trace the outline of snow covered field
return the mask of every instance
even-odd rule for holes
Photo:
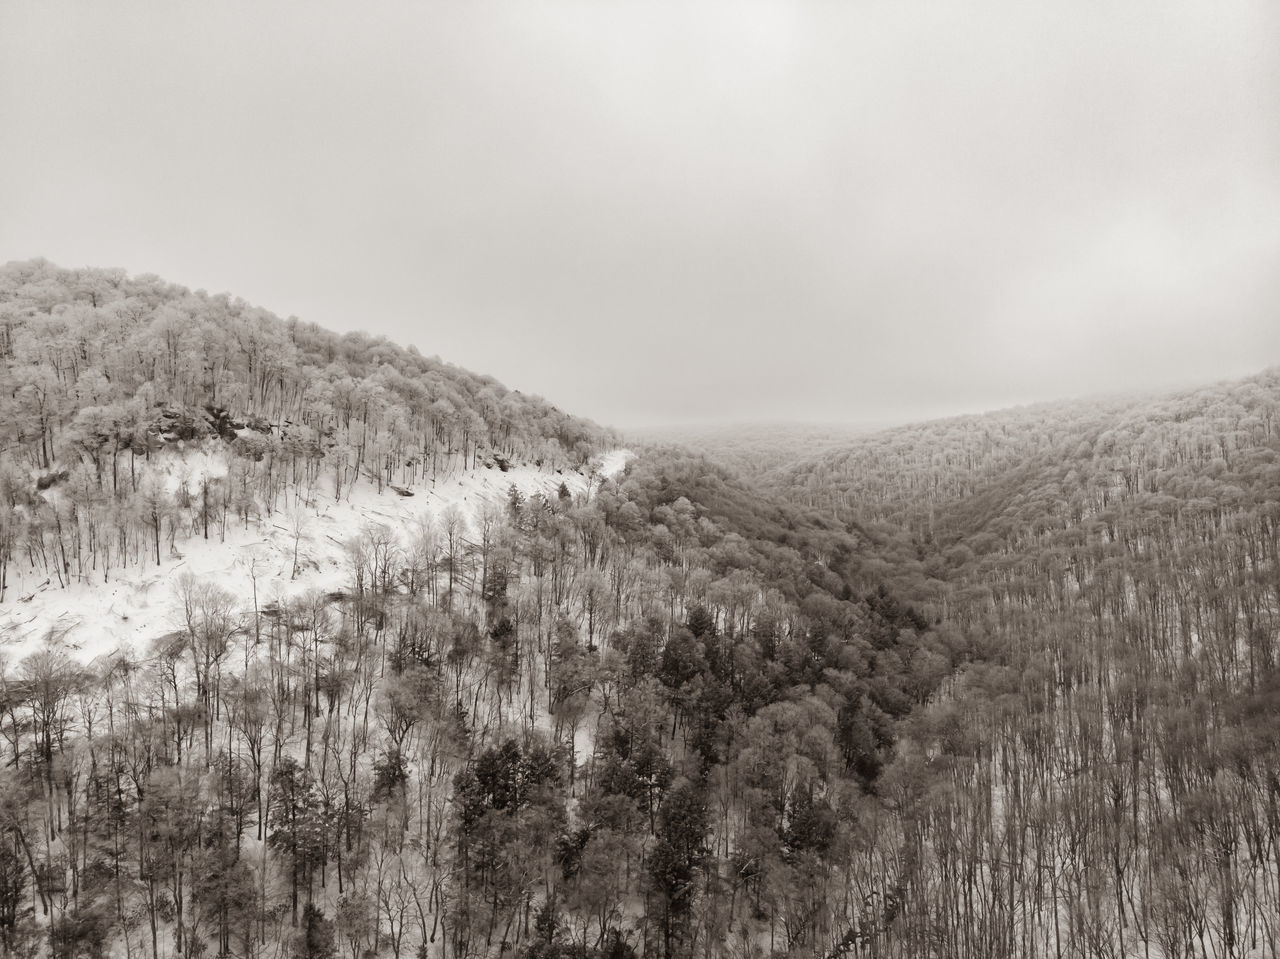
[[[473,469],[416,489],[409,498],[362,479],[339,501],[319,493],[309,507],[300,501],[246,525],[228,519],[224,540],[212,528],[208,541],[197,535],[177,540],[173,552],[163,551],[161,563],[110,569],[105,582],[73,583],[63,589],[41,571],[37,575],[14,564],[0,612],[0,668],[7,669],[42,647],[61,648],[83,662],[120,650],[143,653],[152,641],[176,630],[181,623],[175,585],[185,573],[215,583],[230,592],[244,609],[265,604],[312,590],[336,591],[349,588],[352,576],[344,545],[368,526],[379,524],[407,532],[428,516],[437,517],[456,504],[472,524],[484,502],[505,501],[513,484],[527,496],[538,492],[554,498],[562,481],[575,497],[593,490],[599,478],[617,474],[633,454],[617,449],[598,458],[588,470],[546,470],[527,465]],[[203,476],[225,475],[228,461],[223,450],[207,448],[174,455],[164,465],[170,491],[187,482],[193,486]]]

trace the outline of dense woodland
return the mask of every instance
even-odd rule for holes
[[[1280,931],[1280,778],[1276,659],[1279,374],[1248,381],[1165,399],[1040,407],[859,436],[805,456],[783,441],[756,476],[677,446],[646,445],[619,476],[596,476],[583,494],[522,495],[399,530],[372,524],[343,546],[347,588],[257,604],[208,581],[174,578],[175,629],[142,648],[83,662],[55,645],[0,668],[0,952],[17,956],[663,957],[1274,956]],[[0,568],[72,585],[159,563],[170,551],[346,496],[357,483],[385,490],[512,462],[583,468],[618,437],[490,381],[369,337],[338,335],[156,280],[31,262],[0,270]],[[157,465],[195,450],[227,457],[227,476],[171,491],[157,480]]]
[[[771,502],[697,456],[655,448],[584,495],[529,496],[400,531],[372,525],[346,545],[349,588],[257,605],[210,582],[178,577],[171,585],[179,626],[143,648],[83,663],[56,646],[4,665],[0,688],[0,947],[13,955],[585,955],[825,952],[846,941],[871,950],[889,941],[892,920],[874,790],[902,719],[927,700],[953,659],[946,637],[882,589],[859,590],[846,571],[857,544],[838,525]],[[358,483],[387,487],[508,460],[581,464],[614,438],[487,381],[366,337],[341,337],[149,279],[35,263],[6,267],[4,301],[4,568],[68,586],[163,560],[171,551],[346,494]],[[164,459],[212,449],[229,458],[227,476],[170,491],[154,475]]]
[[[836,517],[881,552],[917,558],[918,578],[908,597],[967,637],[973,660],[951,677],[899,744],[892,795],[909,839],[900,868],[909,901],[900,930],[905,955],[923,955],[945,940],[949,955],[1268,956],[1280,954],[1280,680],[1277,666],[1280,593],[1280,369],[1248,379],[1158,398],[1053,404],[929,423],[868,436],[848,449],[775,471],[764,482]]]

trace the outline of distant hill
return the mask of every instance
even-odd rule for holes
[[[0,396],[0,441],[10,462],[43,470],[82,461],[99,468],[102,457],[182,438],[220,433],[229,442],[245,426],[272,442],[353,453],[353,468],[411,476],[477,461],[487,453],[579,465],[612,437],[598,426],[566,414],[540,398],[509,390],[497,381],[361,333],[337,334],[294,319],[285,320],[236,298],[191,291],[148,275],[131,277],[118,270],[60,268],[40,259],[0,267],[0,356],[6,381],[14,387]]]
[[[636,442],[676,443],[697,451],[750,477],[757,477],[800,460],[844,448],[856,438],[881,428],[875,424],[850,423],[846,424],[762,423],[672,426],[630,430],[627,435]]]

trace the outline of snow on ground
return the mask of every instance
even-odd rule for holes
[[[595,470],[602,476],[608,478],[614,478],[623,470],[628,462],[635,457],[635,453],[627,449],[619,449],[603,454],[599,459],[599,464]]]
[[[0,604],[0,669],[7,669],[43,647],[59,648],[85,663],[118,650],[145,656],[153,641],[178,629],[181,622],[175,587],[185,573],[228,590],[243,608],[251,609],[256,592],[258,607],[312,590],[336,591],[348,588],[353,578],[344,545],[368,526],[382,524],[406,533],[427,516],[436,517],[455,503],[472,524],[484,502],[504,502],[513,484],[527,496],[536,492],[555,497],[562,481],[575,496],[595,491],[595,477],[614,477],[634,454],[617,449],[598,458],[590,471],[551,471],[523,464],[506,471],[482,466],[416,489],[410,498],[362,479],[339,502],[319,491],[309,507],[288,497],[287,505],[245,527],[235,518],[228,519],[225,538],[211,526],[207,542],[201,535],[177,539],[172,554],[162,538],[161,563],[110,569],[103,580],[60,587],[56,579],[12,566],[4,602]],[[164,465],[166,488],[172,493],[185,481],[194,489],[202,475],[219,476],[227,472],[226,453],[214,447],[176,454]],[[295,535],[298,561],[294,571]]]

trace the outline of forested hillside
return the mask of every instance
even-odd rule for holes
[[[1051,404],[870,434],[760,432],[716,458],[657,443],[622,452],[617,436],[492,381],[379,340],[333,334],[238,302],[112,271],[59,269],[38,260],[0,270],[0,952],[17,956],[473,957],[498,956],[1257,957],[1280,952],[1280,686],[1276,646],[1280,598],[1280,372],[1168,397]]]
[[[9,386],[3,394],[3,442],[8,461],[43,469],[85,462],[114,494],[120,488],[122,468],[166,443],[218,434],[229,441],[240,438],[256,456],[274,441],[284,453],[325,457],[348,467],[352,477],[366,467],[371,475],[412,480],[475,461],[487,450],[510,456],[582,462],[606,437],[601,429],[559,411],[541,399],[510,391],[497,382],[361,333],[338,335],[292,318],[285,321],[230,296],[193,292],[151,276],[130,277],[118,270],[66,270],[39,259],[0,267],[0,354]]]
[[[934,422],[865,437],[841,452],[802,461],[766,481],[842,524],[918,554],[932,576],[929,605],[961,632],[974,660],[948,681],[901,745],[886,794],[901,815],[907,841],[897,866],[903,893],[901,954],[968,956],[1272,956],[1280,953],[1280,676],[1276,666],[1280,623],[1280,369],[1250,379],[1162,397],[1054,404]]]
[[[0,635],[0,951],[21,956],[679,956],[733,954],[903,954],[900,860],[909,836],[885,789],[902,729],[967,654],[957,633],[903,600],[866,562],[859,537],[684,450],[646,447],[625,466],[610,434],[492,382],[381,341],[333,334],[232,301],[110,271],[70,271],[39,262],[6,266],[0,291],[3,458],[0,462],[0,614],[68,596],[91,626],[129,618],[138,640],[99,656],[100,644]],[[163,629],[106,602],[122,582],[169,615]],[[245,546],[237,576],[221,578],[195,558]],[[313,581],[312,545],[341,567]],[[344,539],[333,515],[366,517]],[[258,567],[250,547],[266,549],[271,574]]]

